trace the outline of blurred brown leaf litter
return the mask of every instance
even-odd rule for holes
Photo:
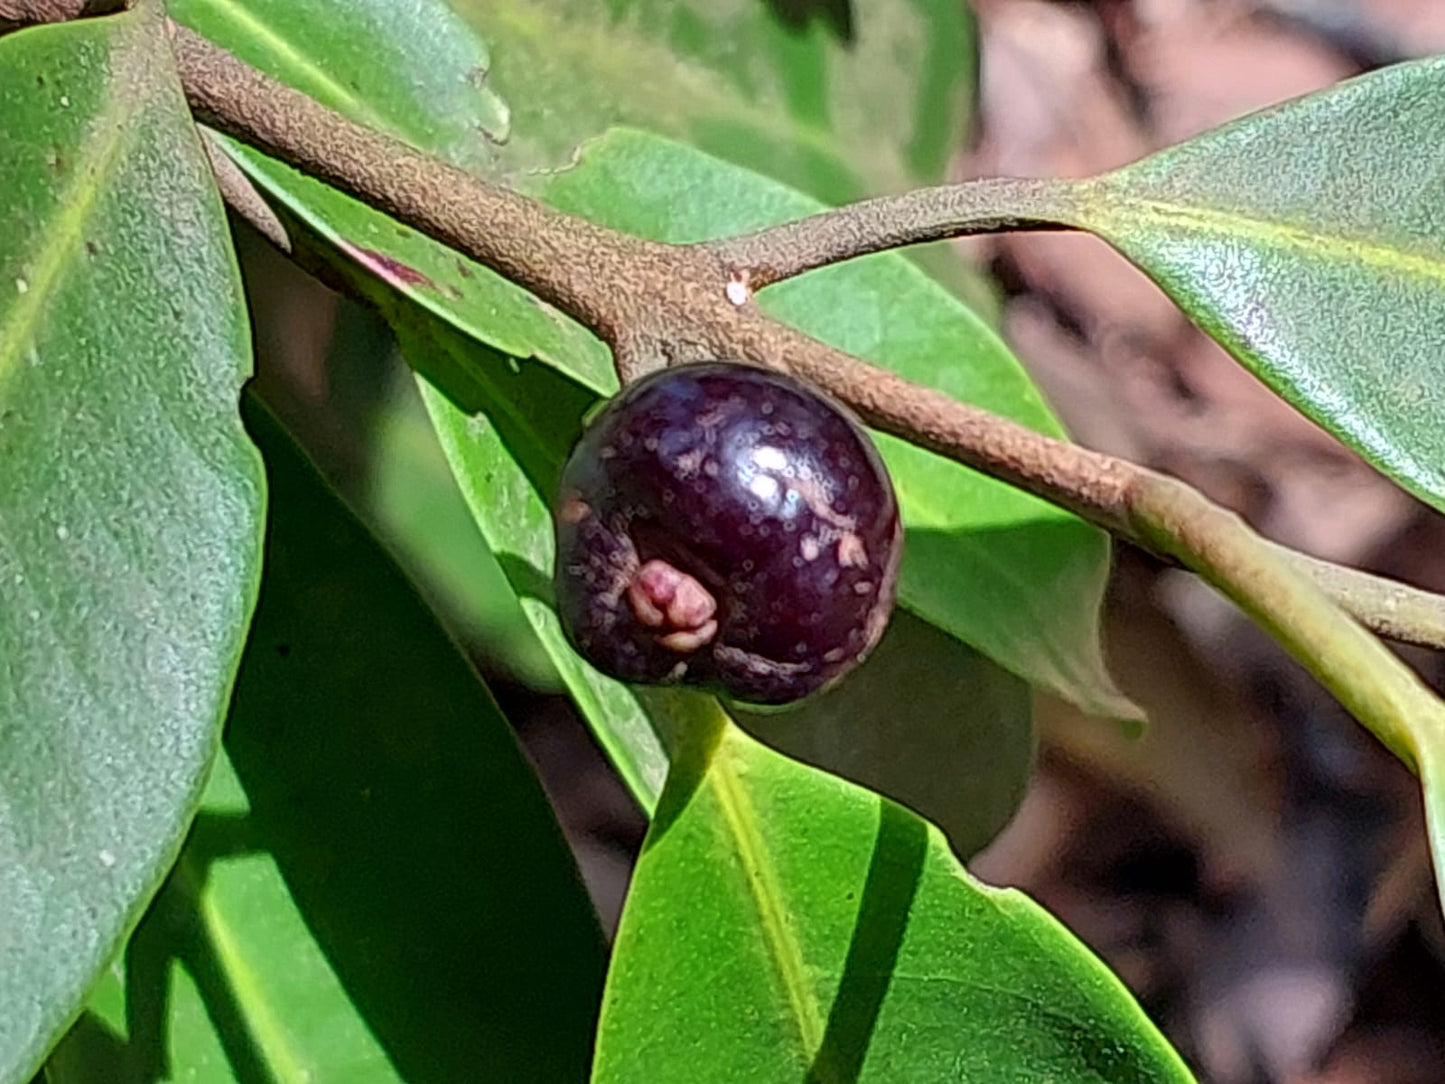
[[[1145,740],[1132,744],[1056,702],[1040,702],[1042,753],[1036,780],[1016,820],[972,866],[986,880],[1024,887],[1093,946],[1128,982],[1204,1079],[1222,1084],[1406,1084],[1445,1081],[1445,947],[1414,780],[1251,624],[1197,580],[1120,552],[1106,619],[1106,638],[1115,675],[1155,722]],[[965,251],[1003,285],[1001,328],[1079,442],[1179,475],[1243,516],[1259,531],[1291,546],[1439,590],[1445,587],[1445,523],[1277,398],[1180,314],[1152,284],[1100,241],[1069,234],[1018,234],[967,242]],[[1094,0],[977,0],[982,52],[981,136],[957,176],[1007,174],[1083,176],[1109,169],[1232,119],[1390,62],[1445,50],[1445,4],[1432,0]],[[1420,652],[1410,657],[1437,685],[1445,675],[1439,658]]]

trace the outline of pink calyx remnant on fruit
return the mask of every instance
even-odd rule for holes
[[[663,560],[653,559],[640,566],[628,586],[627,597],[634,616],[641,624],[657,631],[658,642],[670,650],[682,653],[692,652],[710,642],[717,632],[716,601],[711,593],[695,578]]]

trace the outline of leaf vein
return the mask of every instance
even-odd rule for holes
[[[1218,232],[1279,247],[1291,247],[1319,254],[1325,257],[1432,279],[1445,282],[1445,257],[1337,234],[1322,233],[1305,226],[1270,220],[1213,207],[1196,207],[1159,200],[1130,199],[1123,201],[1144,216],[1152,217],[1162,223],[1199,232]],[[1107,232],[1110,225],[1120,221],[1119,216],[1107,212],[1101,215],[1091,212],[1084,216],[1086,225],[1095,225]],[[1122,239],[1123,230],[1114,230],[1113,235]]]
[[[708,775],[743,867],[746,881],[758,913],[761,929],[793,1015],[803,1049],[809,1059],[819,1050],[824,1032],[823,1017],[808,977],[801,947],[787,918],[782,900],[782,890],[758,825],[758,815],[725,748],[720,748]]]
[[[63,283],[85,229],[118,162],[134,141],[137,116],[147,104],[143,98],[128,93],[125,87],[112,85],[106,92],[107,106],[90,125],[91,138],[86,141],[89,152],[78,166],[58,202],[54,221],[44,232],[44,243],[30,262],[25,288],[0,324],[0,389],[12,374],[24,346],[32,345],[48,301]]]

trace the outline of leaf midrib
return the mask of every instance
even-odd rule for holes
[[[738,731],[728,720],[727,731],[714,756],[708,778],[734,844],[758,918],[769,961],[784,992],[803,1053],[810,1060],[821,1045],[824,1032],[823,1015],[809,978],[801,946],[787,917],[782,888],[758,824],[759,818],[734,760]]]
[[[55,207],[54,215],[42,233],[42,245],[28,261],[22,260],[18,267],[28,270],[25,288],[0,324],[0,392],[12,376],[23,348],[31,347],[48,301],[65,280],[74,263],[75,253],[117,165],[133,144],[141,126],[136,120],[150,104],[154,94],[145,94],[146,82],[130,70],[136,63],[134,47],[113,53],[117,60],[102,92],[105,107],[90,121],[84,143],[85,151]],[[19,282],[0,284],[0,288],[20,290]]]
[[[1289,248],[1318,254],[1325,258],[1445,282],[1445,254],[1424,253],[1346,235],[1321,232],[1310,227],[1217,207],[1118,195],[1106,189],[1080,209],[1076,224],[1125,244],[1137,234],[1141,220],[1148,220],[1162,232],[1180,229],[1223,234],[1235,239],[1255,240],[1269,247]]]

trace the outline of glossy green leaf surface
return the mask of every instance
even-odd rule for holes
[[[563,691],[549,657],[534,633],[492,551],[478,533],[476,522],[462,497],[414,381],[401,379],[370,431],[372,456],[367,482],[366,503],[375,531],[394,551],[448,625],[490,665],[534,690],[551,693]]]
[[[834,201],[941,178],[944,163],[964,138],[974,73],[972,22],[955,0],[890,0],[866,6],[832,5],[810,12],[758,0],[580,3],[570,0],[492,4],[458,0],[455,9],[481,27],[495,47],[461,31],[451,7],[438,0],[229,0],[176,0],[171,14],[261,68],[358,120],[383,127],[413,144],[474,171],[517,185],[572,160],[580,143],[621,120],[682,137]],[[556,359],[599,392],[616,388],[607,355],[590,336],[538,309],[529,296],[414,233],[233,142],[234,153],[266,189],[368,271],[507,353]],[[956,281],[958,264],[945,253],[929,262]],[[433,36],[445,32],[449,44],[434,48]]]
[[[483,42],[440,0],[169,0],[169,16],[224,46],[234,54],[357,121],[405,139],[425,132],[425,147],[462,167],[481,171],[493,161],[492,147],[507,140],[510,123],[507,105],[486,85],[491,59]]]
[[[418,147],[482,175],[497,167],[493,152],[507,141],[505,133],[487,137],[478,124],[497,124],[510,108],[487,87],[491,58],[485,43],[440,0],[361,0],[299,0],[180,0],[170,8],[173,16],[272,75],[315,96],[358,122],[377,125]],[[332,246],[324,254],[350,271],[365,271],[357,292],[380,303],[395,291],[449,317],[471,334],[514,356],[560,358],[599,392],[616,388],[607,351],[581,328],[539,306],[529,294],[410,229],[273,160],[227,140],[238,160],[267,193]],[[444,33],[449,43],[443,50],[428,46],[434,33]],[[333,46],[333,26],[350,26]],[[385,33],[367,32],[364,27],[384,27]]]
[[[258,579],[263,481],[235,405],[250,363],[247,321],[223,211],[174,75],[158,9],[148,4],[123,16],[25,30],[0,39],[0,479],[0,1080],[24,1079],[79,1009],[85,993],[161,881],[179,848],[215,750]]]
[[[976,74],[973,27],[965,6],[949,0],[802,3],[736,0],[454,0],[456,9],[491,43],[496,62],[488,82],[509,104],[513,120],[509,143],[498,150],[498,164],[510,174],[567,166],[578,144],[616,125],[644,127],[778,179],[833,204],[941,179],[950,156],[965,140]]]
[[[677,757],[637,867],[617,937],[602,1015],[594,1080],[606,1084],[675,1080],[939,1081],[1040,1082],[1184,1082],[1191,1075],[1116,978],[1052,918],[1021,894],[982,887],[957,864],[937,830],[887,800],[787,759],[748,738],[724,719],[706,721],[698,707],[678,706],[694,727]]]
[[[251,428],[265,454],[273,498],[265,577],[226,732],[226,754],[179,864],[84,1019],[50,1062],[52,1082],[144,1081],[163,1064],[172,1080],[555,1081],[585,1078],[606,955],[600,931],[550,808],[497,707],[408,581],[264,412],[254,411]]]
[[[1080,186],[1076,222],[1110,241],[1151,276],[1207,331],[1279,394],[1423,499],[1445,510],[1445,389],[1440,378],[1440,343],[1445,340],[1445,59],[1435,58],[1391,67],[1226,126]]]
[[[972,20],[964,7],[950,0],[883,0],[867,5],[833,3],[812,7],[761,0],[517,0],[174,0],[170,14],[250,62],[363,123],[390,131],[469,169],[505,179],[566,165],[579,143],[619,123],[647,127],[777,177],[832,203],[941,179],[950,156],[966,138],[977,68]]]

